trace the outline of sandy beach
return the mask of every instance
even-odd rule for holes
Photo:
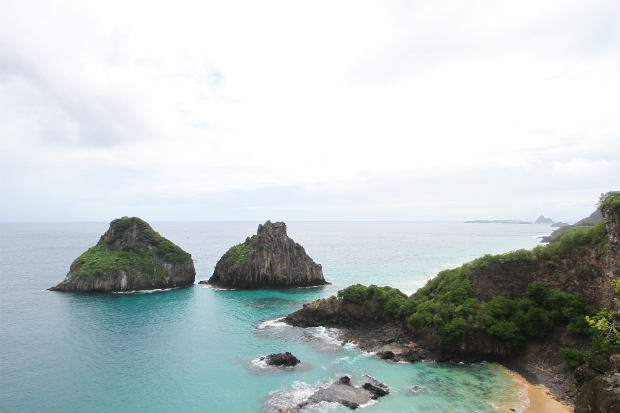
[[[506,369],[509,375],[513,377],[518,386],[523,386],[526,390],[528,402],[527,406],[521,411],[524,413],[572,413],[574,410],[573,406],[560,402],[552,395],[547,387],[541,384],[537,385],[534,385],[530,383],[521,375],[511,370]]]

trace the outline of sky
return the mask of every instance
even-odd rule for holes
[[[139,216],[148,220],[411,220],[534,219],[541,214],[571,223],[591,213],[600,193],[620,188],[620,4],[617,0],[423,1],[144,1],[0,1],[0,221],[106,221],[121,216]]]

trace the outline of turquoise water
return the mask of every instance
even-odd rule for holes
[[[337,340],[337,331],[319,328],[301,329],[283,325],[276,320],[311,300],[336,294],[337,290],[355,282],[393,285],[410,294],[440,270],[453,267],[486,253],[495,253],[536,246],[539,236],[551,232],[549,225],[505,225],[491,224],[368,222],[289,222],[288,231],[323,268],[325,277],[334,285],[318,288],[289,290],[227,291],[198,286],[163,292],[124,294],[67,294],[44,291],[64,278],[72,260],[94,243],[107,228],[107,223],[30,224],[0,224],[0,411],[136,411],[141,412],[196,411],[243,412],[270,411],[316,389],[316,385],[349,373],[355,379],[366,373],[390,385],[391,394],[363,410],[367,411],[493,411],[493,405],[512,403],[522,398],[510,377],[495,364],[460,365],[428,363],[398,364],[381,361]],[[196,260],[197,280],[209,278],[219,257],[230,247],[256,231],[257,223],[152,223],[155,229],[190,252]],[[260,355],[291,350],[303,363],[291,370],[261,367],[257,360]],[[313,410],[332,411],[348,410],[326,403]],[[408,390],[415,384],[428,388],[425,394],[413,394]]]

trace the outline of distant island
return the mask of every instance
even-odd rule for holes
[[[538,217],[534,223],[537,224],[552,224],[554,221],[550,218],[545,217],[542,215]]]
[[[559,227],[564,226],[569,224],[561,223],[556,223],[550,218],[544,217],[546,216],[540,215],[534,222],[530,221],[526,221],[513,219],[508,219],[486,220],[473,220],[465,221],[465,223],[473,223],[496,224],[554,224],[551,226],[555,226]]]
[[[507,219],[503,219],[505,220],[477,220],[465,221],[465,223],[476,223],[493,224],[497,223],[498,224],[532,224],[532,222],[525,221],[519,220]]]

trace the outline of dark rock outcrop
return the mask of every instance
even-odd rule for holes
[[[306,253],[303,247],[287,236],[286,224],[282,222],[272,223],[268,221],[264,224],[258,226],[257,234],[247,238],[245,242],[232,247],[223,255],[216,265],[213,275],[209,278],[208,283],[219,287],[244,289],[265,288],[288,288],[316,286],[327,284],[323,276],[321,265],[314,262]]]
[[[620,411],[620,354],[616,351],[609,350],[602,352],[596,353],[588,358],[584,364],[576,370],[575,374],[578,386],[575,404],[575,413],[615,413]]]
[[[387,385],[368,375],[362,375],[362,385],[358,387],[353,385],[349,376],[344,376],[326,387],[322,387],[302,402],[289,411],[297,412],[307,406],[325,401],[326,402],[338,403],[353,410],[358,408],[363,404],[367,403],[372,399],[377,399],[390,393]]]
[[[376,355],[379,359],[386,360],[394,360],[395,354],[394,356],[394,352],[390,350],[386,350],[384,351],[380,351],[376,353]]]
[[[85,252],[72,263],[69,272],[64,280],[49,290],[68,292],[113,292],[182,287],[192,285],[195,279],[195,271],[191,255],[153,230],[149,224],[137,217],[124,217],[112,221],[109,228],[96,245]]]
[[[268,365],[277,366],[291,367],[295,366],[301,362],[293,355],[289,352],[284,352],[286,353],[281,353],[271,354],[260,358],[261,360],[265,360]]]
[[[367,390],[372,394],[371,398],[374,399],[385,396],[389,394],[389,390],[388,386],[374,378],[368,375],[364,375],[365,381],[362,387]]]

